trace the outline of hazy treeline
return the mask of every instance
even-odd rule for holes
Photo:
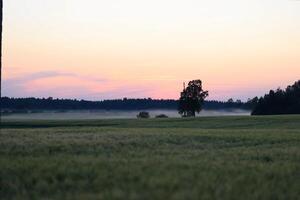
[[[95,101],[91,101],[71,99],[54,99],[50,97],[48,98],[16,98],[2,97],[2,108],[5,110],[91,110],[95,109],[102,110],[132,110],[161,109],[165,109],[176,110],[178,107],[178,100],[166,99],[153,99],[149,98],[141,99],[126,99],[128,98],[112,100]],[[250,102],[245,103],[240,101],[230,100],[226,102],[216,101],[205,101],[203,108],[209,110],[232,109],[245,109],[249,110],[253,107]]]
[[[300,114],[300,80],[296,82],[291,86],[289,86],[284,90],[280,89],[280,88],[276,90],[277,91],[271,90],[268,95],[267,93],[264,97],[258,98],[260,99],[256,98],[257,103],[252,112],[252,115],[265,115],[286,114]]]

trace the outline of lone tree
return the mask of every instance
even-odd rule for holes
[[[197,111],[198,114],[202,109],[202,105],[203,107],[204,100],[208,95],[208,91],[204,91],[202,87],[202,81],[200,80],[192,80],[192,82],[191,80],[186,88],[185,89],[185,85],[180,97],[179,102],[178,110],[180,115],[183,117],[195,117]]]

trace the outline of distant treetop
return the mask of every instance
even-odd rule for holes
[[[267,94],[263,97],[256,99],[256,105],[252,111],[252,115],[265,115],[286,114],[300,114],[300,80],[296,82],[291,86],[289,86],[284,90],[283,90],[279,88],[276,90],[270,90],[269,94]]]

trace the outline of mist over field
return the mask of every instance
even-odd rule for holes
[[[104,110],[84,110],[80,111],[76,110],[71,110],[67,111],[43,111],[36,113],[16,113],[2,116],[5,119],[20,119],[24,120],[29,119],[27,120],[36,119],[52,120],[57,120],[88,119],[128,119],[135,118],[140,111],[128,111],[108,110],[110,111]],[[203,110],[198,116],[245,116],[250,115],[250,111],[246,110],[236,109],[230,109],[226,110]],[[150,113],[151,118],[153,118],[157,115],[164,114],[171,118],[176,118],[180,117],[177,110],[144,110]]]

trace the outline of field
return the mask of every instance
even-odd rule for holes
[[[300,116],[272,116],[252,117],[207,117],[191,119],[110,120],[52,121],[19,121],[7,120],[3,122],[0,135],[0,199],[104,199],[141,199],[145,200],[190,199],[238,199],[300,199]]]

